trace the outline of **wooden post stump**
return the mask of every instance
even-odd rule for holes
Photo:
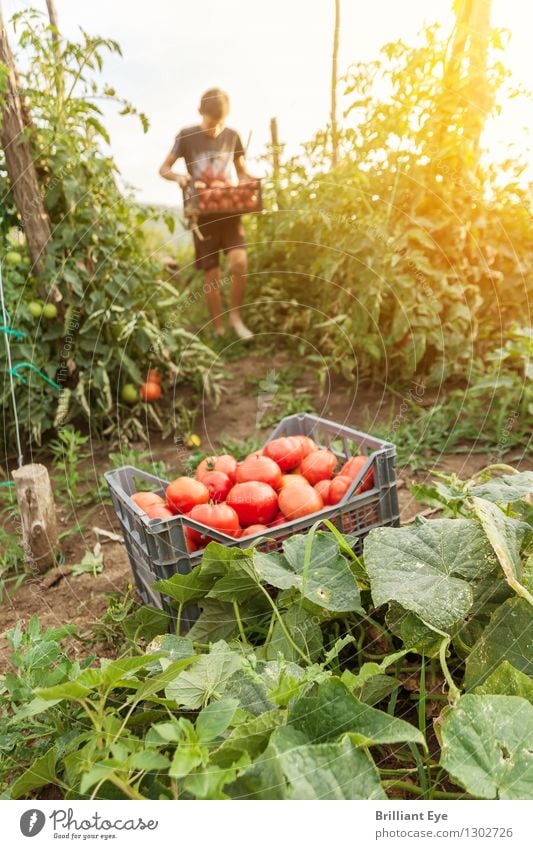
[[[22,530],[22,545],[25,555],[26,561],[34,565],[39,572],[43,572],[55,564],[55,556],[54,552],[58,541],[58,534],[55,505],[48,471],[43,464],[30,464],[13,471],[12,475],[15,482],[17,499],[20,511]]]

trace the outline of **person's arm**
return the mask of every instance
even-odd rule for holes
[[[190,180],[190,176],[187,174],[178,174],[172,170],[172,167],[179,158],[171,151],[159,169],[160,176],[167,180],[176,182],[181,188],[185,188]]]

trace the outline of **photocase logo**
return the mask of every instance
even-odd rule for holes
[[[27,837],[33,837],[40,833],[44,826],[46,821],[46,817],[42,811],[37,809],[30,809],[22,814],[20,821],[20,829],[23,835]]]

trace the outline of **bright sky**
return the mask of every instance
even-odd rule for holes
[[[176,203],[176,186],[162,180],[157,173],[179,127],[196,122],[199,96],[205,88],[218,85],[230,92],[232,107],[229,124],[239,130],[245,144],[251,134],[249,154],[252,159],[262,152],[269,139],[269,120],[274,114],[278,118],[280,137],[291,152],[328,121],[331,50],[334,0],[122,0],[56,0],[60,27],[67,36],[75,36],[79,26],[91,33],[114,38],[120,42],[124,58],[109,58],[102,78],[149,116],[151,128],[145,136],[136,119],[118,117],[112,109],[105,115],[112,139],[112,149],[125,180],[136,188],[140,200],[168,204]],[[411,40],[424,22],[441,21],[449,32],[453,21],[450,0],[341,0],[340,73],[353,61],[373,58],[387,40]],[[493,0],[493,25],[507,27],[513,33],[506,60],[517,80],[527,84],[531,74],[531,28],[533,9],[524,0]],[[510,108],[505,120],[490,131],[491,146],[499,151],[502,144],[520,136],[520,128],[532,120],[532,113]],[[46,10],[45,0],[0,0],[5,18],[28,5]]]

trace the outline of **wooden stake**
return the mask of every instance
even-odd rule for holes
[[[16,68],[2,17],[0,11],[0,63],[6,66],[8,72],[4,82],[4,90],[0,99],[2,106],[0,120],[0,143],[4,151],[7,171],[16,206],[20,214],[25,232],[32,264],[36,273],[40,274],[47,245],[50,239],[50,225],[40,190],[29,142],[24,131],[29,121],[28,115],[25,116],[18,89]]]
[[[41,464],[29,464],[13,471],[12,475],[15,482],[16,494],[20,511],[22,530],[22,545],[27,562],[35,566],[39,572],[44,572],[51,566],[56,565],[55,550],[58,540],[58,533],[55,507],[50,479],[47,468]]]
[[[331,129],[332,151],[332,166],[334,167],[338,164],[339,152],[339,145],[337,117],[337,94],[338,72],[338,59],[340,28],[340,0],[335,0],[335,11],[334,34],[332,57],[331,96]]]

